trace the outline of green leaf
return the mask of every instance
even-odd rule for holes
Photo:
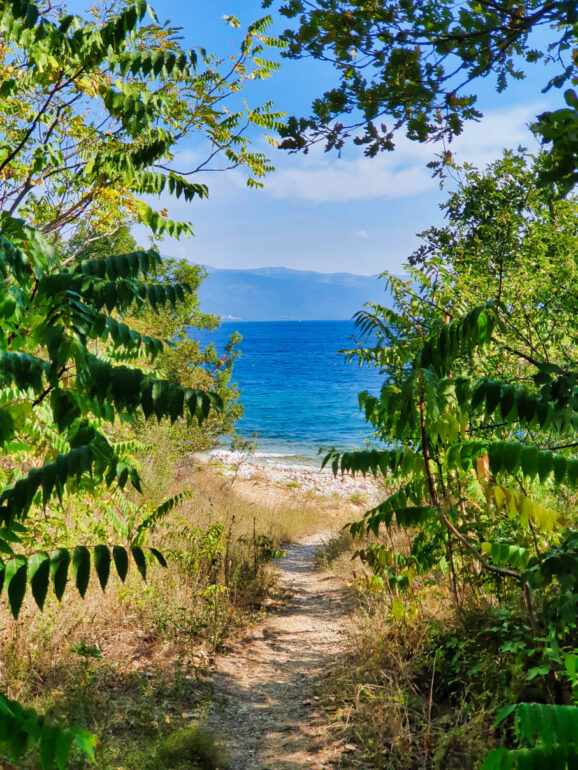
[[[165,568],[167,568],[167,563],[162,553],[155,548],[151,547],[149,550],[153,555],[155,557],[159,564]]]
[[[113,557],[116,569],[117,572],[122,582],[124,583],[128,570],[129,562],[126,550],[120,546],[116,545],[113,548]]]
[[[57,549],[51,553],[50,558],[51,559],[50,570],[55,594],[58,600],[61,600],[65,590],[68,578],[68,570],[70,562],[70,554],[68,550],[62,549]]]
[[[40,754],[41,766],[43,770],[51,770],[54,764],[56,756],[56,748],[58,737],[60,730],[58,727],[51,725],[43,725],[40,740]]]
[[[74,738],[73,734],[68,730],[60,730],[56,740],[55,757],[58,770],[65,770],[68,762],[68,759]]]
[[[95,762],[94,751],[97,744],[97,740],[95,736],[83,729],[77,727],[73,727],[68,729],[73,737],[74,741],[80,750],[89,757],[92,762]]]
[[[21,556],[17,556],[6,563],[5,570],[5,583],[8,599],[9,608],[14,618],[18,618],[26,590],[27,580],[27,561],[25,557]]]
[[[131,546],[131,551],[136,565],[144,581],[146,581],[146,560],[142,548],[135,546]]]
[[[73,572],[75,579],[77,590],[84,599],[89,582],[90,574],[90,551],[84,546],[78,546],[74,549],[72,558]]]
[[[101,587],[104,592],[110,575],[111,556],[109,548],[104,545],[97,545],[94,549],[94,564]]]
[[[31,556],[28,561],[28,575],[33,596],[38,607],[42,610],[45,602],[50,580],[50,558],[47,553],[40,552]]]

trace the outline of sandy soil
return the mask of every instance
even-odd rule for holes
[[[320,677],[331,668],[342,651],[348,610],[343,584],[334,574],[315,571],[315,551],[331,533],[318,533],[287,549],[287,557],[278,561],[281,583],[287,590],[289,598],[283,610],[254,628],[225,655],[216,658],[212,682],[214,693],[211,710],[205,723],[227,741],[230,770],[289,770],[293,768],[352,767],[346,758],[349,747],[332,743],[327,720],[318,706],[317,685]]]

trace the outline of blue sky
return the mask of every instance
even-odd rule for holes
[[[445,198],[426,166],[439,148],[411,143],[401,137],[396,150],[369,161],[357,148],[348,148],[342,158],[318,150],[305,156],[285,153],[266,145],[262,137],[255,136],[255,146],[269,154],[277,170],[265,180],[264,190],[247,189],[241,172],[237,170],[195,178],[209,183],[210,200],[187,204],[164,199],[159,206],[167,206],[173,218],[192,222],[196,237],[178,242],[167,239],[162,245],[161,252],[220,268],[247,268],[278,266],[326,272],[378,273],[385,269],[400,272],[404,261],[419,242],[415,234],[442,219],[437,205]],[[540,64],[531,69],[528,78],[498,95],[490,78],[475,87],[480,94],[479,105],[486,116],[480,123],[469,125],[451,149],[458,158],[481,166],[497,158],[505,147],[516,148],[520,143],[534,151],[538,147],[526,124],[540,111],[560,103],[560,93],[541,94],[540,90],[548,78]],[[244,26],[263,14],[259,0],[152,0],[159,17],[183,28],[185,46],[203,46],[222,55],[236,50],[242,33],[229,27],[222,19],[224,14],[235,14]],[[248,95],[254,104],[273,99],[277,108],[290,114],[307,114],[311,100],[334,82],[330,67],[310,60],[296,62],[284,60],[280,72],[268,81],[253,85]],[[200,151],[193,139],[182,144],[182,159]],[[73,11],[79,11],[87,4],[81,0],[67,3]],[[281,31],[286,21],[280,18],[274,31]]]

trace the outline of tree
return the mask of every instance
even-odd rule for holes
[[[545,87],[561,87],[575,79],[575,65],[572,53],[578,16],[578,4],[564,0],[508,0],[456,2],[452,0],[408,0],[403,2],[339,0],[293,0],[279,2],[281,14],[299,23],[283,35],[288,45],[286,55],[294,59],[309,56],[331,65],[337,72],[339,83],[314,101],[311,118],[291,118],[282,130],[283,147],[293,150],[306,149],[313,143],[323,141],[327,149],[341,149],[348,138],[365,148],[366,155],[373,156],[379,151],[395,149],[395,131],[403,128],[410,139],[422,142],[437,138],[448,142],[462,131],[464,121],[480,118],[474,87],[478,79],[494,75],[499,92],[504,90],[511,79],[525,78],[525,67],[539,62],[554,63],[558,70]],[[547,141],[559,140],[560,152],[568,162],[568,148],[562,153],[563,137],[576,122],[576,101],[573,96],[568,109],[542,115],[537,128]],[[551,37],[547,48],[532,39],[537,31],[545,28]],[[380,122],[388,116],[393,121],[389,126]],[[574,171],[575,166],[563,169],[566,174]],[[271,6],[274,0],[265,0],[264,6]]]
[[[578,643],[576,492],[578,485],[578,365],[576,345],[576,199],[554,201],[537,185],[533,165],[525,158],[508,155],[483,173],[470,170],[462,188],[448,200],[449,224],[423,233],[424,247],[414,255],[407,280],[385,275],[394,300],[393,309],[372,305],[356,316],[367,343],[349,357],[379,368],[385,378],[379,395],[360,393],[361,405],[383,446],[373,451],[328,454],[334,472],[368,473],[383,477],[389,495],[349,527],[352,534],[370,539],[358,552],[369,568],[368,585],[390,595],[392,616],[404,620],[416,611],[427,585],[444,579],[466,634],[472,634],[470,608],[488,605],[489,622],[468,638],[470,645],[495,643],[504,669],[518,668],[541,700],[575,704]],[[572,728],[578,709],[523,704],[515,711],[522,748],[503,748],[490,755],[483,768],[539,767],[540,757],[562,770],[575,749]],[[446,685],[441,665],[435,676]]]
[[[396,303],[393,309],[372,305],[356,316],[360,329],[368,335],[366,346],[350,355],[381,369],[385,380],[379,396],[361,394],[361,402],[384,447],[374,451],[327,455],[335,471],[371,472],[395,483],[388,498],[350,527],[353,534],[375,534],[395,524],[413,530],[409,547],[398,549],[381,539],[360,553],[374,570],[373,583],[397,593],[434,567],[448,572],[457,607],[461,607],[465,586],[501,587],[497,600],[514,601],[517,593],[526,607],[526,659],[537,663],[532,676],[552,675],[575,692],[578,639],[576,592],[577,559],[574,491],[577,485],[578,369],[575,326],[577,312],[575,244],[576,200],[560,203],[578,181],[577,96],[570,88],[564,94],[567,107],[540,115],[533,128],[549,150],[532,169],[510,157],[484,175],[470,170],[446,207],[451,224],[426,231],[424,247],[412,256],[408,282],[386,275]],[[449,142],[462,131],[465,120],[477,119],[475,84],[479,78],[494,74],[498,90],[505,90],[510,79],[523,77],[528,66],[542,59],[558,67],[546,86],[558,88],[576,83],[574,53],[578,14],[576,2],[451,1],[355,2],[292,0],[281,3],[281,12],[298,24],[284,33],[290,57],[312,56],[335,67],[339,84],[315,100],[311,118],[291,118],[282,132],[283,148],[306,151],[316,141],[339,151],[349,138],[370,156],[395,147],[395,132],[403,130],[412,141],[443,140],[442,161],[430,164],[440,173],[442,164],[453,164]],[[489,755],[483,768],[570,767],[577,753],[572,730],[577,709],[523,704],[515,710],[520,749],[503,748]],[[552,41],[546,52],[533,45],[532,34],[544,26]],[[395,609],[405,616],[403,602],[397,597]]]
[[[250,151],[245,133],[250,126],[274,129],[280,120],[269,104],[254,108],[228,109],[227,102],[250,80],[269,77],[277,65],[263,57],[264,48],[278,43],[264,34],[270,20],[266,18],[251,25],[234,61],[224,62],[200,49],[187,51],[180,47],[178,30],[160,24],[145,0],[120,4],[119,11],[87,23],[77,17],[42,8],[29,0],[1,2],[2,32],[0,51],[0,110],[3,132],[0,154],[0,207],[14,215],[18,213],[47,235],[61,241],[71,234],[80,218],[91,223],[87,236],[91,238],[113,231],[128,221],[143,223],[159,236],[191,234],[191,225],[170,220],[165,210],[154,211],[144,197],[166,193],[187,200],[208,195],[207,186],[190,180],[197,171],[213,168],[222,156],[226,166],[244,165],[252,185],[271,167],[264,155]],[[176,144],[186,136],[200,134],[206,144],[206,156],[193,167],[180,168],[175,160]]]
[[[229,339],[223,356],[219,356],[212,344],[202,349],[198,341],[190,338],[188,331],[192,328],[212,330],[219,325],[219,318],[201,311],[198,299],[199,286],[206,276],[206,268],[185,261],[162,257],[150,277],[164,284],[186,284],[191,288],[182,301],[160,314],[146,301],[140,308],[133,307],[122,319],[137,331],[171,341],[154,361],[154,370],[169,380],[183,386],[208,390],[218,395],[223,405],[219,412],[214,412],[200,425],[194,420],[179,421],[166,426],[173,442],[183,451],[203,451],[213,447],[223,435],[234,435],[234,425],[243,412],[238,400],[239,393],[231,382],[240,336],[237,332]],[[78,233],[67,242],[67,253],[77,253],[77,259],[102,259],[108,254],[137,250],[137,245],[127,226],[120,228],[113,236],[104,236],[95,241],[86,238],[85,228],[81,226]],[[150,444],[153,437],[148,435],[145,443]],[[79,244],[86,243],[78,252]]]
[[[160,25],[144,0],[124,3],[91,24],[25,0],[0,3],[0,111],[3,133],[0,154],[0,440],[3,454],[0,466],[0,584],[14,617],[18,616],[28,585],[40,610],[51,586],[61,600],[70,575],[83,596],[93,569],[104,590],[113,565],[123,581],[131,560],[144,578],[151,557],[164,565],[164,556],[154,548],[143,550],[144,530],[176,504],[170,499],[126,533],[124,544],[88,540],[53,547],[35,524],[39,514],[57,519],[70,501],[90,500],[93,510],[107,490],[120,494],[129,482],[138,494],[141,480],[131,457],[136,443],[114,441],[117,422],[149,418],[177,420],[188,415],[201,423],[223,403],[214,389],[183,385],[153,372],[153,365],[173,343],[129,326],[124,320],[166,313],[166,330],[177,329],[196,304],[186,299],[193,289],[182,278],[200,278],[194,268],[164,265],[156,250],[94,254],[97,242],[116,233],[118,243],[131,241],[122,229],[128,221],[145,223],[156,236],[190,234],[190,225],[171,221],[165,211],[155,212],[142,196],[165,193],[188,200],[207,195],[207,188],[188,179],[197,169],[176,170],[172,163],[177,141],[188,133],[202,130],[211,146],[202,168],[222,153],[229,165],[245,165],[252,185],[270,167],[263,155],[249,152],[244,134],[247,125],[275,127],[277,118],[269,106],[230,113],[221,101],[239,90],[247,78],[266,77],[276,67],[260,56],[263,46],[276,43],[263,34],[267,20],[252,25],[230,70],[203,52],[185,52],[179,46],[176,31]],[[91,756],[95,739],[82,730],[46,724],[38,715],[0,694],[0,753],[16,761],[33,746],[39,747],[42,768],[64,767],[73,742]],[[148,10],[153,23],[143,24]]]
[[[138,251],[61,267],[57,253],[39,233],[4,212],[1,223],[0,256],[2,330],[0,334],[0,440],[5,458],[0,473],[2,488],[0,495],[0,550],[8,559],[0,564],[1,581],[11,611],[17,618],[28,584],[39,608],[43,607],[51,581],[57,598],[61,599],[71,570],[78,590],[83,596],[89,581],[91,559],[103,590],[106,586],[112,562],[123,581],[129,565],[129,552],[144,578],[147,563],[142,548],[133,541],[129,551],[120,545],[78,542],[73,550],[61,546],[47,553],[29,528],[35,510],[57,512],[69,495],[97,496],[104,485],[121,489],[129,482],[140,492],[139,470],[130,462],[130,445],[114,444],[105,426],[137,413],[175,420],[188,412],[201,422],[221,400],[210,392],[186,388],[143,371],[138,361],[151,361],[164,350],[161,339],[138,333],[112,315],[148,301],[157,311],[181,301],[188,288],[185,284],[165,285],[145,278],[160,261],[158,253]],[[16,759],[31,742],[39,741],[43,767],[63,766],[74,735],[82,747],[90,749],[91,743],[83,731],[62,733],[0,695],[0,748]],[[153,548],[151,553],[164,565],[164,557]]]

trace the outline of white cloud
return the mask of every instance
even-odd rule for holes
[[[435,188],[437,184],[426,164],[442,149],[431,144],[423,145],[401,137],[393,153],[383,153],[375,158],[337,159],[330,154],[312,153],[306,156],[290,156],[291,164],[286,164],[266,181],[265,190],[275,198],[298,199],[318,203],[370,199],[398,199],[420,194]],[[535,148],[536,142],[526,126],[543,107],[543,102],[513,106],[507,110],[490,112],[478,123],[467,124],[462,135],[455,140],[449,148],[460,162],[468,162],[481,167],[496,159],[504,148],[516,148],[521,143]]]
[[[357,232],[357,237],[361,238],[362,239],[368,239],[369,237],[369,235],[367,231],[363,229]]]

